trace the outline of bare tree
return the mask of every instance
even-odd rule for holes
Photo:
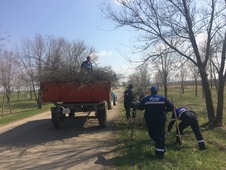
[[[67,41],[64,39],[55,39],[53,38],[49,40],[48,41],[49,46],[47,52],[47,56],[43,61],[43,70],[41,78],[42,80],[40,81],[60,80],[71,81],[76,78],[75,74],[76,75],[80,74],[80,70],[81,64],[87,57],[88,55],[92,55],[92,63],[94,63],[97,59],[94,48],[90,47],[87,46],[84,41],[76,41],[71,42]]]
[[[75,69],[71,71],[74,72],[79,72],[80,70],[81,63],[85,60],[88,55],[92,55],[92,61],[94,64],[97,59],[97,57],[95,54],[95,50],[93,47],[89,47],[84,41],[78,40],[79,41],[66,42],[65,47],[63,51],[64,51],[65,59],[65,64],[66,64],[68,68]]]
[[[198,95],[198,87],[200,80],[200,75],[198,69],[193,63],[188,61],[188,64],[185,66],[188,66],[190,75],[191,76],[191,80],[193,80],[193,83],[195,84],[193,84],[195,96],[196,98]]]
[[[154,63],[155,67],[158,72],[157,74],[160,76],[161,83],[163,86],[164,90],[164,94],[167,98],[168,94],[168,81],[170,80],[170,76],[172,72],[173,71],[175,66],[174,65],[175,62],[177,57],[176,58],[175,53],[171,53],[165,48],[162,52],[159,48],[158,51],[161,51],[158,56],[154,59],[152,59],[152,63]]]
[[[25,77],[24,72],[20,71],[17,76],[15,80],[15,84],[14,88],[17,94],[17,101],[19,101],[21,91],[23,91],[27,88],[24,87],[26,87],[26,83],[24,77]]]
[[[148,87],[150,87],[151,82],[150,81],[151,77],[150,76],[148,65],[149,64],[145,63],[144,64],[138,67],[136,72],[130,75],[128,80],[128,84],[131,84],[136,87],[134,91],[134,95],[135,94],[138,96],[143,95],[145,94]]]
[[[30,84],[32,88],[33,93],[37,102],[39,108],[41,108],[38,98],[37,88],[39,88],[39,81],[41,73],[42,67],[42,62],[45,55],[45,43],[43,38],[39,35],[37,35],[34,39],[34,41],[30,40],[25,40],[22,44],[22,52],[19,56],[24,67],[25,71],[28,76],[30,80]]]
[[[191,72],[189,71],[191,70],[186,67],[190,65],[186,65],[187,60],[184,61],[182,57],[181,59],[178,64],[179,64],[179,66],[178,70],[179,70],[178,76],[177,76],[180,81],[181,86],[180,95],[184,94],[185,88],[185,86],[186,78],[190,75],[187,73]]]
[[[22,62],[25,69],[26,74],[28,75],[34,96],[37,102],[38,107],[41,109],[42,105],[39,95],[39,89],[41,81],[48,81],[62,79],[72,79],[74,74],[72,73],[79,73],[81,64],[86,57],[91,54],[94,62],[97,58],[96,54],[95,56],[95,51],[92,47],[88,47],[83,41],[76,41],[70,42],[63,38],[57,38],[52,36],[48,36],[44,37],[38,34],[32,39],[28,39],[22,42],[22,49],[20,54],[20,58]]]
[[[160,70],[158,70],[157,73],[154,74],[153,82],[152,83],[156,84],[159,90],[159,86],[160,87],[164,86],[162,84],[162,77],[161,79],[162,75],[162,74]]]
[[[204,90],[209,123],[210,127],[222,124],[223,102],[224,86],[226,77],[225,70],[225,64],[226,36],[225,29],[226,25],[225,20],[225,4],[223,0],[200,1],[196,0],[191,1],[185,0],[152,0],[148,1],[144,0],[138,0],[132,1],[126,0],[124,1],[118,0],[118,2],[121,6],[121,10],[115,10],[110,6],[105,6],[103,11],[110,20],[114,21],[117,27],[122,27],[126,26],[136,29],[143,44],[142,49],[146,50],[153,47],[153,44],[164,43],[172,50],[176,52],[181,56],[191,61],[199,70],[202,81],[203,90]],[[219,71],[219,86],[217,106],[217,120],[215,114],[212,96],[209,84],[207,70],[207,64],[210,59],[210,46],[216,42],[213,41],[215,36],[218,36],[222,45],[220,50],[221,56],[221,65]],[[206,40],[206,44],[205,55],[201,56],[199,48],[199,43],[201,38]]]
[[[2,56],[0,59],[0,66],[1,64],[0,71],[0,82],[1,84],[4,88],[4,95],[9,106],[9,110],[10,114],[12,113],[11,102],[11,95],[14,89],[16,81],[17,75],[18,77],[19,69],[19,63],[13,52],[4,51]],[[3,100],[3,104],[2,104],[4,107],[4,101],[6,100]]]
[[[217,40],[216,41],[216,45],[214,49],[216,54],[211,57],[211,63],[213,66],[213,73],[217,91],[217,107],[216,118],[216,122],[218,125],[222,125],[223,114],[224,100],[224,90],[226,78],[226,70],[225,66],[226,56],[226,31],[224,30],[222,34],[218,34]],[[217,78],[218,76],[218,80]]]

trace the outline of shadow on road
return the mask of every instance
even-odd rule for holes
[[[109,127],[108,127],[104,129],[99,128],[98,122],[97,119],[91,119],[87,120],[87,117],[75,117],[77,118],[65,119],[64,126],[60,129],[55,129],[51,121],[51,119],[46,119],[31,121],[28,122],[20,125],[16,127],[1,134],[0,135],[0,146],[5,146],[3,145],[12,146],[23,146],[30,145],[28,146],[40,144],[57,140],[61,140],[69,138],[76,137],[82,134],[86,134],[93,133],[99,131],[105,131],[109,130]],[[85,124],[89,124],[88,126]],[[110,122],[107,123],[110,124]]]

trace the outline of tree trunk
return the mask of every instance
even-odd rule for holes
[[[210,61],[210,82],[211,90],[213,87],[213,76],[212,63]]]
[[[168,91],[167,84],[164,84],[164,88],[165,96],[166,98],[168,94]]]
[[[10,101],[9,102],[10,99],[8,94],[6,95],[7,103],[8,105]]]
[[[224,95],[224,86],[223,88],[221,84],[219,84],[218,94],[217,103],[217,108],[216,119],[214,123],[216,126],[221,126],[222,124],[223,111]]]
[[[12,114],[12,110],[11,101],[11,97],[9,97],[9,110],[10,114]]]
[[[165,97],[169,96],[168,95],[168,85],[167,87],[168,82],[167,79],[168,75],[165,70],[164,72],[163,70],[163,78],[164,76],[163,80],[164,92]]]
[[[17,94],[17,103],[19,101],[20,91],[18,89]]]
[[[184,83],[182,79],[181,82],[181,93],[184,94]]]
[[[4,91],[2,102],[2,110],[1,108],[2,112],[2,117],[4,117],[4,112],[5,100],[5,93]]]
[[[195,97],[197,97],[197,93],[198,89],[197,90],[198,85],[197,78],[195,75]]]
[[[217,109],[215,123],[216,126],[222,126],[223,109],[224,99],[224,87],[225,81],[223,80],[224,79],[219,77],[219,83],[218,94],[218,98]]]
[[[38,95],[37,104],[39,109],[42,109],[42,102],[43,104],[42,97],[42,93],[40,89],[39,88]]]
[[[42,103],[40,103],[40,97],[39,97],[40,90],[38,90],[38,92],[36,91],[36,89],[35,89],[35,84],[34,81],[31,82],[32,83],[32,89],[34,94],[34,96],[37,103],[37,107],[40,109],[42,108]],[[38,93],[38,94],[37,94]]]
[[[208,80],[206,72],[200,71],[201,76],[202,80],[202,84],[204,93],[205,95],[205,99],[207,110],[209,125],[210,128],[214,128],[215,115],[213,103],[212,96]]]
[[[225,70],[224,72],[225,65],[226,55],[225,57],[226,53],[226,34],[225,32],[224,44],[223,42],[222,58],[221,68],[219,73],[219,77],[218,92],[218,97],[217,110],[215,124],[221,126],[222,124],[223,111],[224,101],[224,88],[226,77],[224,74]]]

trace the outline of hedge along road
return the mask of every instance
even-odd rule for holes
[[[0,169],[8,170],[21,169],[33,169],[31,170],[40,169],[60,169],[64,170],[67,169],[86,170],[116,169],[113,164],[114,155],[115,153],[114,122],[118,120],[120,112],[120,101],[110,110],[108,110],[108,118],[107,127],[103,129],[99,128],[98,119],[91,119],[87,120],[83,117],[78,117],[74,119],[66,119],[63,128],[56,130],[51,121],[51,115],[50,111],[42,113],[38,115],[0,127],[0,150],[1,154],[0,163]],[[118,99],[121,98],[122,92],[117,90]]]

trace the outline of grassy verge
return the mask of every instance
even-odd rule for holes
[[[203,136],[207,146],[207,149],[203,151],[200,151],[193,132],[190,127],[185,130],[182,140],[184,145],[180,146],[175,143],[175,125],[171,132],[167,137],[166,144],[167,151],[163,160],[157,160],[155,157],[155,148],[154,143],[152,143],[148,135],[146,127],[143,118],[143,112],[138,112],[137,115],[134,131],[132,141],[131,138],[131,129],[128,125],[125,120],[125,112],[122,105],[121,111],[122,115],[122,119],[121,123],[117,125],[118,129],[119,137],[117,145],[118,150],[117,155],[114,159],[116,167],[119,169],[126,170],[128,169],[133,170],[141,169],[144,170],[154,169],[152,170],[182,170],[217,170],[226,169],[226,132],[221,128],[216,128],[213,130],[209,130],[205,125],[207,121],[207,117],[205,105],[203,97],[199,93],[199,97],[194,97],[192,89],[186,89],[186,93],[182,97],[182,98],[178,95],[176,95],[177,91],[172,89],[169,93],[169,99],[173,98],[174,102],[176,106],[184,106],[189,108],[197,112],[199,118],[199,122]],[[170,118],[170,114],[168,114],[168,121]],[[165,124],[168,125],[169,121]]]
[[[8,124],[16,121],[19,120],[36,115],[49,110],[52,105],[53,104],[47,104],[43,105],[42,109],[38,109],[36,103],[35,105],[35,101],[29,101],[24,102],[17,102],[13,104],[14,109],[13,110],[13,114],[8,114],[3,117],[0,118],[0,126]]]

